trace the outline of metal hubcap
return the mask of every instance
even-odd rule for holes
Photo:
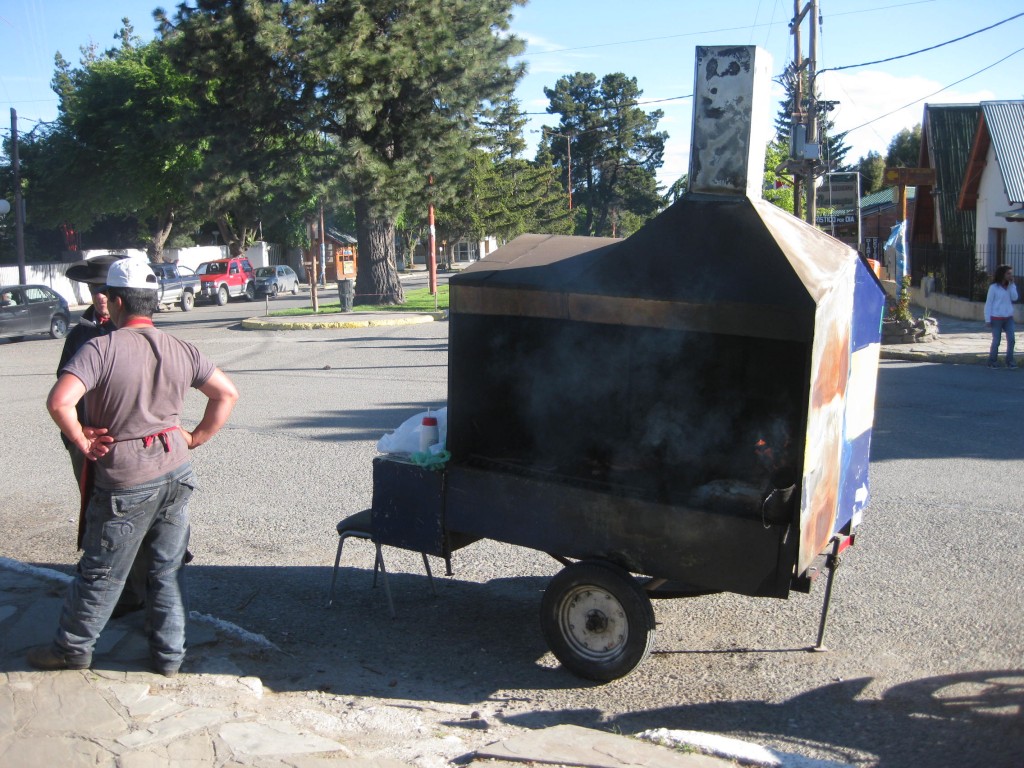
[[[621,604],[611,593],[593,586],[579,586],[567,593],[561,607],[559,622],[564,638],[577,654],[593,660],[605,660],[616,657],[626,646],[629,634],[628,620]]]

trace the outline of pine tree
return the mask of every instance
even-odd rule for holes
[[[568,185],[570,174],[577,234],[583,235],[608,235],[621,233],[623,221],[628,221],[627,230],[656,214],[662,206],[655,175],[662,162],[666,133],[655,130],[663,114],[659,109],[646,113],[636,104],[642,93],[635,79],[618,72],[607,75],[599,82],[594,74],[578,72],[558,79],[554,88],[544,90],[550,102],[547,112],[561,116],[558,127],[548,134],[548,149],[554,161],[562,171],[564,183]]]
[[[403,294],[395,266],[395,219],[414,199],[426,199],[428,179],[433,176],[437,198],[444,201],[469,167],[478,132],[472,129],[476,118],[489,102],[505,98],[523,72],[523,65],[510,66],[507,59],[524,49],[521,40],[507,33],[511,8],[523,0],[324,0],[303,4],[308,15],[302,31],[302,80],[315,85],[316,99],[309,127],[335,137],[343,160],[334,170],[348,183],[354,196],[360,260],[356,291],[368,303],[401,303]]]

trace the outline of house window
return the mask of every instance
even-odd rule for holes
[[[1006,256],[1006,248],[1007,244],[1006,237],[1007,232],[1006,228],[989,228],[988,241],[988,256],[986,265],[990,274],[994,273],[997,266],[1005,262]]]

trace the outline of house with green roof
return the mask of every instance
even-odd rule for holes
[[[980,104],[966,105],[926,104],[924,108],[919,167],[935,169],[934,183],[918,187],[914,203],[912,224],[909,228],[908,243],[913,284],[918,285],[922,277],[933,276],[940,291],[974,300],[980,291],[982,298],[987,288],[983,272],[975,264],[977,217],[975,209],[961,209],[958,204],[982,109]]]
[[[976,262],[991,275],[999,264],[1010,263],[1015,274],[1024,275],[1024,100],[982,102],[963,181],[959,191],[958,208],[965,212],[973,212],[977,223],[974,247]]]

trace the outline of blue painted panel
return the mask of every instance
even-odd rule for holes
[[[854,307],[851,328],[851,376],[846,405],[839,499],[834,531],[840,531],[867,506],[870,496],[868,478],[871,436],[870,419],[874,409],[875,389],[877,378],[877,353],[869,347],[880,344],[882,319],[885,303],[885,294],[877,279],[864,262],[859,260],[855,273]]]
[[[879,343],[881,338],[881,324],[885,301],[884,291],[878,281],[861,259],[858,262],[855,277],[854,302],[854,313],[851,338],[851,351],[856,351],[874,343]]]

